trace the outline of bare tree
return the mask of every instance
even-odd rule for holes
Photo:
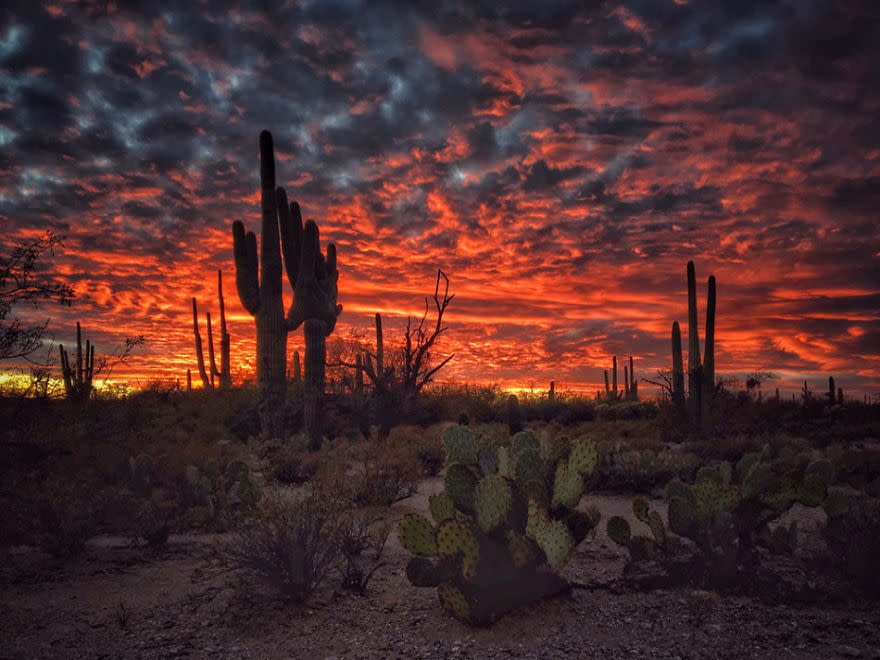
[[[413,326],[413,318],[408,318],[404,339],[403,370],[403,390],[412,395],[418,395],[426,384],[430,382],[434,375],[451,360],[454,354],[447,357],[435,366],[431,367],[431,351],[439,335],[448,329],[442,325],[443,314],[454,298],[454,294],[449,295],[449,278],[438,268],[433,301],[438,314],[433,329],[425,326],[429,312],[429,299],[425,297],[425,311],[418,324]],[[439,292],[441,277],[444,282],[444,292],[441,299]]]
[[[6,320],[13,306],[23,302],[36,306],[39,302],[46,301],[69,305],[75,293],[72,288],[40,273],[38,262],[45,256],[54,254],[56,247],[62,245],[62,238],[51,232],[47,232],[29,242],[16,244],[7,256],[0,258],[0,359],[25,358],[39,348],[48,323],[28,327],[18,319]]]

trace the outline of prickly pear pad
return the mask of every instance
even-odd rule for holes
[[[435,530],[429,521],[419,514],[409,513],[404,516],[398,527],[398,536],[404,548],[412,554],[419,557],[426,557],[436,555],[438,551],[438,547]]]
[[[631,529],[628,521],[620,516],[613,516],[608,520],[606,528],[609,538],[619,545],[625,546],[629,543],[631,536]]]
[[[590,439],[582,438],[575,441],[572,445],[568,461],[572,468],[583,476],[590,476],[594,471],[598,461],[598,451],[595,444]]]
[[[447,468],[447,472],[444,480],[445,490],[458,509],[465,512],[472,513],[474,509],[474,493],[477,481],[477,477],[469,466],[464,465],[460,463],[453,463]]]
[[[429,496],[429,510],[435,522],[439,523],[447,519],[453,518],[455,513],[455,509],[453,501],[445,492],[441,492]]]
[[[459,620],[466,621],[470,615],[470,606],[459,588],[449,583],[443,583],[438,586],[438,596],[443,609]]]
[[[462,553],[462,574],[465,579],[473,578],[476,574],[476,567],[479,560],[479,544],[470,528],[465,524],[456,520],[446,520],[437,528],[437,548],[440,555],[447,556],[452,556]]]
[[[511,509],[513,498],[511,488],[506,479],[496,474],[490,474],[481,479],[475,490],[475,512],[478,525],[484,532],[488,532],[496,527],[504,521]]]
[[[477,463],[478,458],[477,451],[477,437],[471,430],[466,427],[459,425],[451,425],[442,432],[441,437],[447,452],[447,462],[473,464]]]
[[[574,508],[578,503],[583,491],[583,477],[581,473],[568,463],[567,459],[563,459],[558,462],[554,481],[551,507],[554,509],[560,506],[567,508]]]

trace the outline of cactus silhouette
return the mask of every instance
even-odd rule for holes
[[[220,388],[225,389],[231,387],[230,364],[230,337],[227,331],[222,284],[222,271],[218,269],[218,293],[220,308],[220,351],[221,355],[220,368],[218,369],[216,362],[213,341],[213,332],[210,312],[207,313],[207,336],[210,372],[206,367],[202,347],[202,341],[198,326],[197,302],[195,297],[192,298],[194,339],[199,373],[205,388],[215,388],[215,377]]]
[[[75,364],[71,365],[68,354],[63,345],[59,345],[59,351],[66,396],[69,400],[81,403],[87,401],[92,390],[92,384],[94,372],[94,346],[86,339],[85,354],[83,354],[81,327],[78,321],[76,325],[77,333],[77,341],[76,360]]]
[[[261,229],[261,249],[258,255],[255,233],[246,231],[242,221],[233,222],[233,235],[237,290],[243,306],[255,319],[257,334],[257,376],[261,399],[261,419],[264,433],[271,437],[283,437],[283,411],[286,387],[286,347],[287,333],[305,324],[306,348],[306,424],[310,434],[310,448],[314,444],[317,419],[317,401],[320,395],[313,388],[323,389],[323,364],[326,353],[325,338],[333,329],[342,307],[336,304],[338,276],[335,245],[328,245],[326,260],[320,251],[318,226],[311,220],[303,226],[299,205],[295,201],[288,204],[284,188],[276,188],[273,141],[270,131],[260,133]],[[285,318],[282,291],[282,250],[285,271],[294,293],[294,302]]]

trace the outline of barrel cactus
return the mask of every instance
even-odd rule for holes
[[[430,518],[410,513],[399,524],[398,535],[403,546],[413,555],[407,567],[407,576],[415,586],[437,588],[441,606],[454,617],[474,625],[489,625],[510,608],[567,591],[571,586],[558,572],[578,544],[598,522],[598,511],[582,512],[575,508],[596,470],[598,455],[594,444],[589,440],[548,442],[525,430],[498,441],[463,426],[449,426],[442,435],[448,456],[443,491],[429,498]]]

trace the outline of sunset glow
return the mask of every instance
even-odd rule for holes
[[[205,311],[217,319],[216,271],[222,268],[235,381],[254,365],[254,324],[235,294],[231,225],[237,219],[259,232],[259,131],[274,133],[278,182],[338,248],[340,317],[335,336],[372,335],[374,312],[382,312],[388,341],[401,336],[407,315],[420,317],[441,267],[454,294],[436,356],[456,353],[440,380],[529,388],[592,392],[604,387],[603,370],[633,355],[638,378],[670,368],[670,325],[679,320],[687,347],[686,261],[696,262],[701,338],[704,332],[707,277],[717,277],[716,371],[741,380],[750,372],[774,372],[788,397],[804,383],[821,393],[832,375],[848,397],[880,396],[880,92],[876,83],[878,7],[873,2],[607,2],[585,11],[582,3],[524,2],[502,11],[492,3],[293,2],[258,11],[234,2],[168,3],[82,2],[15,3],[0,10],[0,218],[3,250],[50,229],[66,239],[47,267],[77,291],[71,308],[17,306],[12,316],[49,324],[49,335],[69,346],[78,320],[101,356],[118,348],[127,337],[144,335],[146,343],[113,377],[134,384],[196,372],[190,298],[198,298],[204,340]],[[302,349],[302,331],[289,335],[289,350]]]

